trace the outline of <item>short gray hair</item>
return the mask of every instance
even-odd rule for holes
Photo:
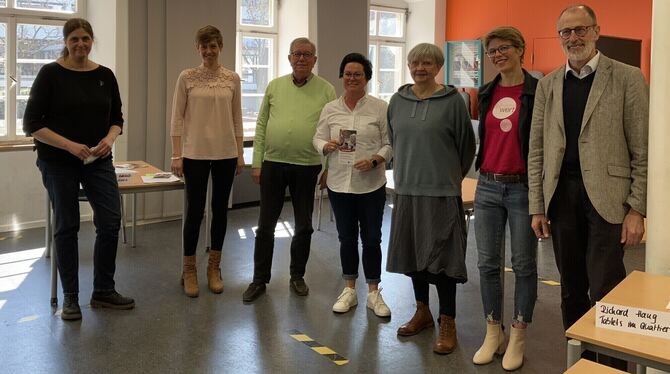
[[[411,49],[407,56],[407,60],[409,64],[422,60],[432,60],[440,69],[444,64],[444,57],[443,53],[441,49],[435,45],[431,43],[420,43]]]
[[[316,54],[316,45],[306,37],[300,37],[295,39],[290,43],[289,54],[291,54],[292,53],[295,46],[301,44],[308,44],[310,45],[312,49],[314,54]]]

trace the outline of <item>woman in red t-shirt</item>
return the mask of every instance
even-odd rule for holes
[[[493,80],[480,88],[478,96],[480,146],[475,166],[480,172],[475,199],[475,235],[478,249],[481,292],[487,328],[486,336],[482,345],[473,358],[474,364],[486,364],[491,362],[495,353],[501,354],[505,352],[502,362],[503,369],[515,370],[523,364],[526,326],[531,320],[537,293],[537,272],[536,261],[537,241],[530,226],[530,217],[528,213],[528,190],[526,169],[529,138],[534,96],[537,80],[522,68],[525,42],[520,32],[512,27],[499,27],[488,33],[484,39],[485,52],[498,73]],[[511,261],[515,276],[515,302],[509,344],[505,348],[505,338],[501,325],[503,291],[500,276],[502,270],[501,259],[504,255],[505,223],[509,223],[511,238]]]

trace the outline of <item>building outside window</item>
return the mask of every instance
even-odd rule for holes
[[[19,143],[29,141],[23,134],[22,123],[25,108],[34,79],[42,66],[55,60],[60,56],[63,45],[62,27],[67,19],[84,15],[84,0],[0,0],[0,143]]]
[[[258,114],[266,88],[269,82],[276,77],[277,71],[276,66],[277,56],[277,31],[276,0],[238,0],[238,26],[237,71],[242,81],[242,108],[244,135],[246,141],[253,139]]]
[[[381,99],[388,101],[403,81],[405,40],[406,10],[373,6],[370,11],[369,26],[369,47],[368,56],[373,65],[373,76],[368,85],[368,93]]]

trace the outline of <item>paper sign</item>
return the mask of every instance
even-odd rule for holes
[[[670,339],[670,312],[667,312],[607,303],[596,302],[596,327],[598,327],[644,335],[652,336],[666,339]]]

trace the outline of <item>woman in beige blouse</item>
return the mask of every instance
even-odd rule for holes
[[[222,293],[223,287],[219,266],[227,222],[227,206],[234,176],[240,173],[244,165],[240,78],[236,73],[223,67],[218,60],[222,47],[222,35],[218,29],[208,25],[197,31],[196,38],[196,48],[202,60],[202,65],[182,71],[178,79],[174,94],[171,127],[172,151],[172,171],[175,175],[184,177],[187,203],[183,234],[183,248],[184,254],[182,282],[186,296],[197,297],[199,292],[197,280],[195,253],[206,201],[207,187],[210,172],[212,177],[212,222],[210,230],[211,239],[207,275],[209,289],[215,293]]]

